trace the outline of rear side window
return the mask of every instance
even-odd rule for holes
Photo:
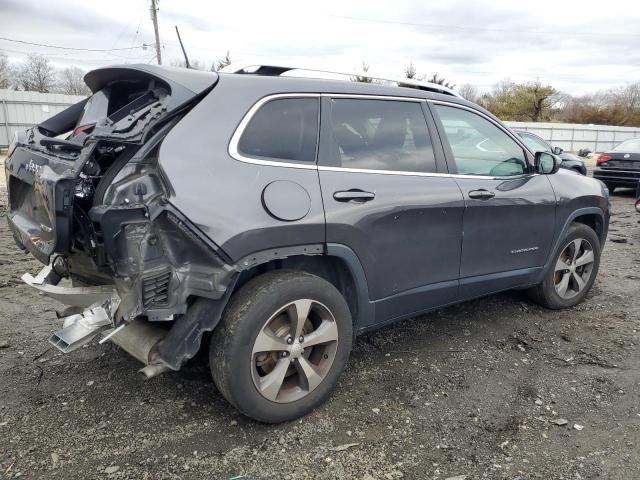
[[[420,103],[406,101],[355,99],[333,99],[331,105],[331,126],[333,138],[333,150],[328,156],[329,166],[360,169],[415,172],[435,172],[436,168],[432,144],[427,125]]]
[[[250,120],[241,137],[238,144],[238,152],[244,156],[286,161],[315,162],[318,128],[319,98],[282,98],[269,101],[260,107]]]

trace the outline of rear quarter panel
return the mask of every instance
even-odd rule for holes
[[[165,139],[160,149],[159,163],[171,188],[170,202],[194,223],[234,261],[258,251],[292,246],[323,243],[325,239],[324,214],[317,169],[290,168],[246,163],[232,158],[228,151],[230,139],[244,116],[257,100],[267,95],[286,92],[274,91],[269,81],[256,82],[248,77],[236,76],[232,79],[220,74],[220,80],[214,89],[175,126]],[[271,216],[263,206],[262,193],[266,186],[277,180],[286,180],[302,186],[309,195],[310,207],[305,217],[296,221],[281,221]]]

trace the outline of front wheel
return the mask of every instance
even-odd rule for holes
[[[261,275],[251,280],[234,294],[220,324],[213,333],[210,350],[210,367],[215,384],[226,399],[245,415],[267,423],[277,423],[294,419],[308,413],[325,400],[335,385],[347,362],[352,343],[352,322],[349,308],[340,292],[330,283],[316,276],[304,272],[280,271]]]
[[[559,309],[574,306],[583,300],[593,285],[599,268],[601,249],[599,239],[591,228],[583,224],[576,223],[571,226],[567,235],[556,252],[552,263],[542,283],[533,288],[528,292],[535,302],[552,309]]]

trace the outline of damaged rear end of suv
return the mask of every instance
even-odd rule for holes
[[[98,69],[87,74],[85,80],[93,95],[38,125],[16,134],[5,165],[9,200],[8,222],[18,245],[46,265],[37,276],[24,275],[23,280],[31,286],[69,306],[62,314],[63,326],[49,340],[64,353],[77,349],[99,335],[116,343],[146,365],[142,371],[149,377],[170,369],[176,370],[197,351],[203,330],[201,322],[186,315],[188,302],[195,297],[206,303],[207,310],[216,307],[234,276],[218,248],[167,201],[171,186],[158,163],[158,150],[167,133],[217,84],[218,76],[214,73],[142,65]],[[195,305],[190,314],[197,316],[200,309]]]
[[[452,304],[511,289],[526,289],[534,301],[551,309],[570,308],[585,299],[595,281],[609,222],[608,193],[600,181],[559,171],[561,159],[546,151],[533,152],[495,117],[442,85],[383,79],[395,85],[285,76],[294,67],[256,65],[217,73],[149,66],[110,67],[90,72],[85,78],[94,95],[19,135],[11,145],[6,167],[9,198],[8,219],[17,243],[46,265],[37,276],[23,275],[24,282],[69,306],[61,315],[63,327],[49,339],[61,351],[70,352],[100,336],[100,342],[111,341],[145,364],[141,371],[148,377],[178,369],[208,342],[210,371],[218,390],[237,410],[259,421],[274,423],[296,419],[325,402],[347,365],[355,335]],[[211,332],[209,342],[202,341],[205,332]]]

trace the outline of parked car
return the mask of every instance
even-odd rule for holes
[[[587,170],[583,160],[571,153],[565,152],[559,147],[553,147],[542,138],[528,131],[515,130],[525,143],[533,152],[542,151],[552,152],[560,157],[562,161],[561,168],[572,170],[583,175],[587,175]]]
[[[23,275],[26,283],[70,306],[50,341],[63,352],[72,351],[99,336],[115,343],[147,365],[141,370],[148,378],[168,370],[177,370],[202,347],[208,348],[212,375],[221,394],[244,414],[263,422],[282,422],[304,415],[328,398],[347,362],[354,336],[429,310],[510,289],[527,289],[535,301],[553,310],[581,303],[595,281],[609,222],[608,193],[600,182],[559,169],[561,159],[546,151],[533,152],[522,139],[488,112],[439,85],[416,83],[417,88],[279,76],[289,68],[266,66],[230,74],[144,65],[128,65],[91,70],[84,79],[94,95],[18,135],[10,147],[5,173],[8,179],[9,223],[18,244],[46,265],[37,276]],[[210,345],[202,345],[203,333],[212,331]]]
[[[602,153],[597,157],[597,164],[593,176],[605,183],[611,193],[618,187],[630,187],[635,188],[640,180],[640,138],[635,138],[624,141],[610,151]]]

